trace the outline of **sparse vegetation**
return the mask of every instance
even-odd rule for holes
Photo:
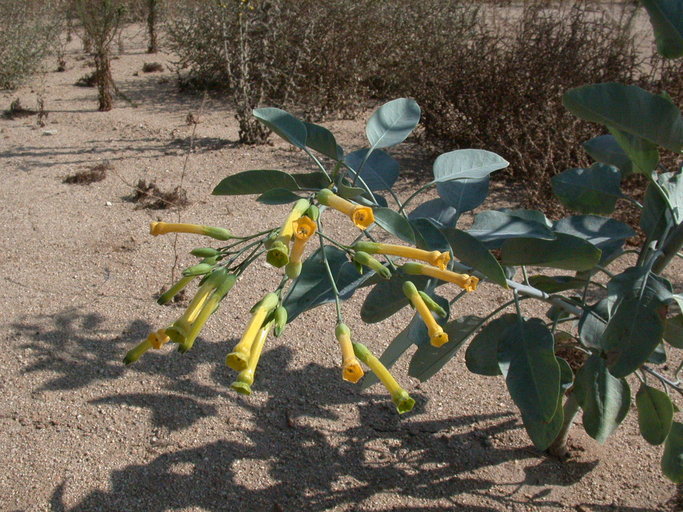
[[[141,178],[136,185],[133,195],[128,199],[132,202],[136,203],[138,208],[158,210],[176,208],[182,208],[190,204],[187,198],[187,191],[180,186],[176,186],[173,190],[167,191],[162,191],[154,181],[148,182]]]
[[[143,65],[142,70],[144,73],[163,72],[164,68],[162,64],[158,62],[153,62],[147,63],[146,61]]]
[[[28,117],[36,114],[36,111],[29,109],[23,107],[19,98],[15,98],[10,104],[9,108],[3,112],[2,117],[10,120],[19,118]]]
[[[76,172],[75,174],[68,176],[63,180],[63,183],[68,184],[88,185],[97,182],[102,181],[106,178],[108,171],[113,170],[113,165],[109,162],[104,162],[91,166],[85,170]]]

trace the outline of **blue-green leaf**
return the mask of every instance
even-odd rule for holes
[[[282,188],[275,188],[267,191],[257,198],[257,201],[264,204],[273,205],[287,204],[296,201],[301,198],[301,197],[286,189]]]
[[[547,240],[554,240],[556,235],[546,226],[537,222],[526,220],[506,212],[496,211],[485,211],[476,215],[473,225],[467,232],[474,237],[483,242],[490,248],[499,248],[505,240],[513,238],[537,238]]]
[[[608,300],[604,299],[591,306],[585,307],[578,325],[579,339],[584,346],[598,350],[602,350],[602,337],[609,318],[608,305]]]
[[[366,134],[372,148],[383,148],[395,145],[405,140],[419,122],[421,113],[420,108],[414,100],[404,98],[400,98],[391,101],[383,105],[376,110],[368,121],[366,128]]]
[[[632,134],[622,131],[610,126],[607,126],[610,132],[633,164],[633,171],[642,174],[646,176],[650,176],[656,167],[659,161],[659,152],[656,145],[652,142]]]
[[[477,179],[486,177],[493,172],[507,167],[510,163],[498,155],[490,151],[474,149],[461,149],[442,154],[435,161],[433,165],[434,181],[438,183],[452,180],[468,178]]]
[[[299,186],[293,177],[288,173],[277,170],[248,170],[226,177],[216,186],[212,192],[213,195],[232,195],[261,194],[275,188],[290,190],[298,190]]]
[[[666,99],[635,86],[615,83],[603,83],[573,88],[563,95],[563,104],[573,113],[584,120],[600,123],[648,140],[677,153],[683,148],[683,119],[679,110],[675,105]]]
[[[544,421],[536,416],[522,412],[522,418],[525,429],[537,450],[546,450],[553,442],[556,439],[562,428],[564,417],[564,411],[562,405],[562,394],[560,393],[557,398],[557,406],[552,418],[548,421]]]
[[[334,136],[330,131],[323,127],[313,123],[303,122],[307,132],[306,141],[306,146],[316,151],[337,161],[342,160],[344,153],[342,148],[338,145]]]
[[[557,276],[533,275],[529,277],[529,284],[535,288],[549,294],[554,294],[566,290],[583,288],[586,285],[587,281],[573,276]]]
[[[465,264],[477,270],[483,274],[493,282],[505,288],[508,288],[505,274],[499,262],[481,242],[466,232],[453,228],[444,228],[442,231],[449,243],[452,251],[456,258]]]
[[[608,371],[604,360],[599,355],[595,354],[588,359],[584,365],[577,373],[574,388],[574,395],[583,410],[583,424],[587,433],[599,442],[604,442],[624,419],[628,412],[630,405],[630,388],[624,378],[616,378]]]
[[[518,317],[514,314],[504,314],[487,324],[473,339],[466,350],[465,357],[466,367],[473,373],[486,376],[493,376],[500,375],[501,371],[498,364],[498,343],[507,335],[507,331],[515,327]]]
[[[679,0],[641,0],[647,10],[653,27],[658,50],[660,54],[666,58],[677,58],[683,56],[683,3]]]
[[[455,225],[460,214],[457,210],[445,202],[440,198],[436,198],[431,200],[424,202],[409,214],[408,218],[412,220],[422,218],[429,219],[436,222],[440,225],[448,227]]]
[[[441,232],[439,227],[430,219],[423,218],[418,218],[410,221],[415,237],[417,247],[427,250],[449,251],[449,244],[445,237]]]
[[[661,239],[667,228],[683,222],[683,173],[663,173],[655,177],[660,187],[651,183],[647,186],[644,202],[644,207],[641,214],[640,225],[644,232],[653,240]],[[669,208],[661,192],[660,188],[666,196],[673,209]]]
[[[372,191],[379,190],[390,190],[399,176],[399,165],[397,161],[386,153],[382,151],[376,150],[371,153],[369,157],[365,160],[366,156],[370,150],[366,148],[349,153],[343,160],[355,172],[360,172],[360,177]]]
[[[587,169],[576,168],[567,170],[557,175],[553,176],[551,180],[553,192],[566,207],[584,213],[608,214],[613,212],[617,199],[621,198],[622,194],[620,189],[621,173],[614,167],[598,163]]]
[[[586,152],[595,160],[600,163],[617,167],[621,172],[624,177],[630,175],[633,171],[633,165],[629,157],[616,140],[613,135],[601,135],[587,141],[582,144]]]
[[[653,445],[658,445],[663,443],[668,435],[672,425],[674,409],[673,404],[669,396],[665,393],[657,389],[642,383],[636,397],[636,404],[638,412],[638,421],[641,434],[646,441]]]
[[[552,334],[541,319],[535,318],[524,320],[519,318],[498,342],[498,361],[501,372],[505,377],[509,392],[514,402],[525,415],[549,423],[557,409],[560,392],[560,369],[554,353],[554,343]]]
[[[489,176],[475,179],[467,178],[441,182],[437,182],[436,186],[438,194],[442,200],[454,208],[460,214],[464,212],[472,210],[484,202],[488,193],[489,181]]]
[[[420,345],[411,360],[409,368],[409,375],[423,382],[427,380],[437,373],[457,352],[467,339],[479,326],[482,318],[472,315],[462,317],[448,323],[444,327],[444,331],[448,334],[449,340],[446,344],[440,347],[434,347],[428,342]]]
[[[412,281],[419,290],[423,290],[427,284],[428,278],[421,276],[406,275],[401,273],[394,273],[389,280],[378,283],[370,292],[366,298],[360,310],[361,318],[365,323],[375,323],[390,317],[404,307],[408,305],[409,302],[402,290],[403,284],[408,280]]]
[[[389,208],[375,208],[374,211],[375,222],[383,229],[400,239],[411,244],[415,244],[415,236],[412,227],[407,219],[395,211]]]
[[[592,269],[600,261],[601,251],[589,242],[575,236],[557,233],[555,240],[546,240],[530,238],[515,238],[506,240],[503,244],[501,250],[501,263],[505,265],[533,265],[577,271]]]
[[[622,241],[631,237],[635,236],[635,232],[631,227],[624,223],[610,218],[592,215],[579,215],[564,218],[556,222],[554,229],[557,233],[562,233],[584,239],[600,249],[608,246],[615,241]]]
[[[253,115],[275,133],[286,141],[295,146],[303,149],[306,145],[307,133],[307,129],[303,122],[287,112],[278,108],[270,107],[255,109]]]
[[[665,446],[662,458],[661,465],[662,471],[665,476],[675,483],[683,483],[683,423],[673,421]]]
[[[302,173],[292,173],[291,176],[295,181],[300,189],[320,189],[328,187],[331,183],[328,177],[322,171],[314,171],[316,172]]]

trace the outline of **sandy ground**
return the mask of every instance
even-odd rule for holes
[[[189,156],[184,182],[192,204],[178,214],[183,221],[222,225],[242,234],[275,226],[286,208],[261,206],[243,198],[212,197],[209,193],[222,177],[245,169],[309,170],[303,158],[276,140],[274,146],[248,147],[237,145],[237,127],[228,105],[216,100],[177,94],[171,73],[142,74],[143,61],[169,61],[168,56],[147,56],[139,39],[114,64],[114,74],[122,90],[138,104],[137,108],[120,101],[111,113],[96,112],[95,91],[72,86],[87,71],[77,53],[69,53],[66,73],[51,72],[17,93],[0,95],[2,109],[16,96],[32,108],[37,94],[44,94],[49,115],[46,127],[37,127],[35,117],[0,121],[0,245],[1,249],[0,412],[0,509],[4,511],[155,511],[160,510],[290,511],[464,511],[527,510],[629,511],[672,510],[676,488],[659,473],[660,448],[649,447],[640,437],[633,413],[606,445],[599,445],[578,429],[571,435],[572,459],[564,464],[533,450],[502,381],[468,374],[461,354],[431,381],[421,384],[407,377],[404,363],[395,372],[418,401],[415,411],[399,418],[380,386],[361,392],[338,378],[333,307],[327,306],[301,316],[281,338],[268,342],[253,396],[244,398],[230,391],[231,373],[222,362],[241,332],[252,303],[275,286],[278,274],[260,263],[252,267],[190,353],[183,356],[170,350],[149,354],[132,367],[123,367],[122,356],[151,330],[164,326],[181,312],[178,307],[158,307],[152,296],[168,283],[174,259],[173,237],[149,237],[150,220],[177,220],[176,212],[143,210],[125,199],[138,179],[153,180],[165,190],[179,185],[192,129],[184,121],[189,111],[200,117],[195,150]],[[379,353],[409,319],[407,311],[378,325],[362,326],[356,314],[363,294],[344,307],[355,334]],[[498,289],[487,284],[466,300],[459,315],[487,311],[503,300]],[[87,186],[63,184],[64,177],[107,160],[114,166],[105,180]],[[363,119],[327,123],[345,147],[362,147]],[[177,241],[181,265],[192,261],[186,251],[204,243],[188,236]],[[409,168],[421,161],[403,159]],[[505,189],[501,200],[514,200]]]

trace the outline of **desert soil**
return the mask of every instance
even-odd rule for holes
[[[137,30],[112,68],[119,87],[137,106],[119,100],[111,113],[96,112],[96,91],[72,85],[89,70],[75,43],[67,54],[67,71],[46,73],[21,90],[0,95],[2,109],[17,97],[29,108],[43,95],[49,115],[43,128],[34,116],[0,122],[0,245],[1,249],[0,414],[0,509],[4,511],[155,511],[159,510],[264,511],[467,511],[526,510],[630,511],[673,510],[677,489],[659,472],[660,449],[641,440],[634,413],[603,446],[576,427],[571,436],[572,458],[563,464],[533,449],[501,379],[474,376],[465,369],[462,353],[426,384],[407,377],[406,363],[396,365],[396,375],[417,400],[415,411],[399,418],[381,386],[363,392],[340,379],[331,304],[302,315],[281,338],[269,340],[252,396],[239,396],[228,387],[234,377],[222,362],[248,319],[250,306],[278,283],[278,273],[259,262],[241,280],[192,351],[183,356],[170,349],[148,354],[129,368],[121,363],[124,354],[152,330],[165,326],[183,311],[179,306],[159,307],[153,296],[170,281],[174,258],[174,237],[150,237],[147,225],[155,220],[196,222],[224,226],[241,235],[276,226],[287,208],[259,205],[250,198],[213,197],[210,190],[225,176],[247,169],[308,170],[311,165],[279,141],[258,148],[239,145],[235,116],[226,100],[178,94],[171,71],[143,74],[143,62],[173,60],[165,55],[146,56],[141,32]],[[363,326],[358,316],[362,293],[344,306],[355,335],[378,353],[409,321],[407,310],[378,325]],[[144,209],[127,199],[139,179],[155,182],[164,191],[183,184],[191,205],[181,211]],[[503,301],[502,291],[486,283],[459,306],[458,315],[484,313]],[[346,148],[362,148],[365,116],[326,123]],[[106,161],[112,165],[105,180],[86,185],[63,184],[64,178]],[[189,235],[176,240],[180,268],[192,262],[187,250],[207,243]],[[520,195],[500,186],[487,209],[516,203]],[[407,168],[430,167],[428,160],[405,158],[415,147],[397,154]],[[189,112],[198,118],[193,151],[189,151],[193,127],[185,122]],[[403,194],[415,185],[402,181]]]

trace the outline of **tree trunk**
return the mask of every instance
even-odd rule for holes
[[[547,450],[550,455],[563,459],[567,457],[568,453],[567,443],[569,431],[579,410],[579,404],[572,393],[568,397],[564,405],[564,421],[560,432],[555,440]]]
[[[96,82],[98,89],[98,93],[99,111],[110,111],[113,107],[113,79],[111,74],[110,59],[108,52],[106,50],[102,50],[95,54],[95,64],[96,68],[95,75]]]
[[[158,0],[148,0],[148,7],[147,26],[149,39],[147,53],[158,53],[158,47],[156,27],[158,10]]]

